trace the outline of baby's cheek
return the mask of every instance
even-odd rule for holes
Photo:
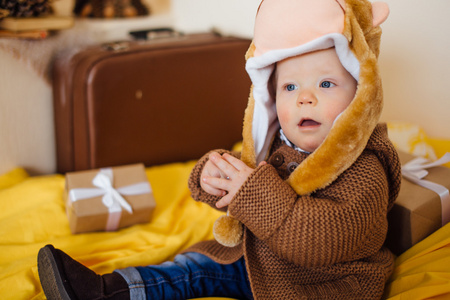
[[[277,112],[279,122],[282,128],[283,129],[290,121],[290,115],[288,111],[286,110],[282,110]]]
[[[325,119],[330,125],[331,128],[331,126],[339,115],[344,111],[346,107],[342,106],[343,107],[334,107],[323,112]]]

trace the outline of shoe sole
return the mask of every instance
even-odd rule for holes
[[[42,287],[46,296],[50,300],[69,300],[71,299],[66,291],[59,271],[54,257],[52,252],[50,248],[46,246],[46,247],[40,249],[38,255],[38,272]]]

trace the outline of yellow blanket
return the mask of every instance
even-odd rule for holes
[[[450,222],[448,224],[418,244],[417,244],[397,258],[395,270],[385,291],[385,298],[392,300],[415,300],[428,299],[439,300],[450,299]]]
[[[64,177],[60,175],[29,177],[23,169],[16,169],[0,177],[0,299],[45,299],[37,274],[36,259],[38,250],[43,246],[50,243],[61,249],[98,273],[106,273],[118,268],[159,263],[172,259],[176,253],[201,240],[212,239],[211,229],[214,221],[219,217],[220,213],[209,207],[190,198],[187,181],[194,162],[147,168],[146,173],[152,187],[157,205],[151,222],[147,224],[137,225],[114,232],[105,232],[71,235],[63,201]]]

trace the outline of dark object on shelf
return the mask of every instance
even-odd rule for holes
[[[49,0],[0,0],[0,19],[1,19],[7,16],[10,17],[32,17],[45,16],[51,14],[53,11]],[[9,14],[4,15],[6,10]]]
[[[150,11],[148,7],[141,2],[141,0],[77,0],[75,6],[74,11],[75,15],[80,17],[97,18],[128,18],[132,17],[149,15]]]

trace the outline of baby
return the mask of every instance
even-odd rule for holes
[[[231,244],[223,234],[229,232],[215,232],[216,240],[200,242],[175,257],[174,261],[155,266],[131,267],[100,276],[75,261],[62,251],[48,245],[41,249],[38,255],[39,276],[45,293],[51,299],[185,299],[203,297],[226,297],[243,299],[380,299],[387,279],[393,269],[393,255],[384,245],[387,229],[387,214],[398,195],[401,175],[397,153],[387,136],[387,126],[378,123],[382,105],[382,90],[377,65],[381,31],[379,25],[388,17],[387,5],[360,0],[264,0],[258,10],[253,43],[248,51],[246,68],[252,80],[253,85],[244,119],[242,152],[238,153],[225,150],[216,150],[206,154],[195,165],[189,179],[189,188],[194,199],[228,212],[230,218],[242,225],[242,236]]]

